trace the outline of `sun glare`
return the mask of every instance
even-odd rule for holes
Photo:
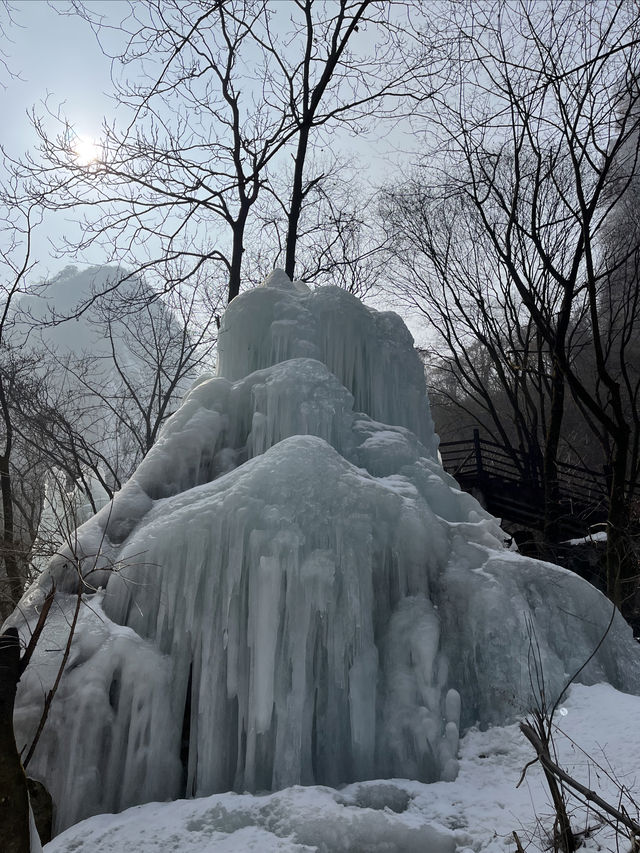
[[[74,150],[77,163],[81,166],[87,166],[96,162],[100,157],[101,153],[101,149],[99,145],[88,137],[78,137],[75,142],[74,146]]]

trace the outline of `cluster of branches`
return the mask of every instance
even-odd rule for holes
[[[31,256],[31,242],[41,211],[20,195],[21,181],[5,162],[7,180],[0,188],[0,221],[8,236],[0,255],[2,310],[0,321],[0,522],[2,534],[0,560],[0,616],[3,620],[16,606],[30,577],[67,540],[73,529],[106,502],[129,476],[153,444],[162,425],[200,370],[211,368],[217,333],[215,319],[218,305],[201,303],[202,290],[193,285],[159,298],[157,292],[141,281],[94,301],[82,317],[57,326],[49,311],[29,311],[34,303],[41,308],[59,295],[58,285],[81,286],[86,296],[92,274],[100,286],[120,274],[106,267],[79,273],[71,268],[52,281],[35,287],[27,281],[36,273]],[[82,330],[87,352],[75,345]]]
[[[122,263],[135,272],[162,270],[167,286],[177,285],[205,269],[211,286],[226,290],[227,301],[237,296],[243,281],[252,284],[267,269],[282,265],[290,277],[332,279],[362,294],[375,280],[379,245],[363,211],[351,166],[336,153],[336,136],[349,146],[375,122],[396,119],[410,96],[426,91],[433,73],[425,61],[425,37],[413,24],[414,4],[381,0],[295,0],[285,4],[272,0],[229,0],[209,3],[198,0],[148,0],[123,5],[123,22],[118,26],[104,21],[95,5],[74,3],[74,13],[85,17],[113,62],[117,119],[104,122],[97,157],[90,165],[78,159],[75,129],[59,116],[32,116],[39,139],[38,152],[19,163],[32,185],[55,186],[55,205],[83,212],[82,237],[60,248],[76,255],[99,245],[109,260]],[[56,132],[51,131],[51,119],[60,122]],[[274,246],[265,250],[266,237]]]
[[[617,849],[622,841],[631,851],[636,849],[640,838],[639,807],[628,786],[620,781],[605,754],[604,765],[572,739],[557,723],[556,716],[560,704],[570,686],[590,663],[606,641],[616,617],[616,608],[612,607],[609,622],[590,655],[567,680],[553,701],[548,692],[540,647],[533,626],[529,624],[530,643],[528,656],[530,685],[533,702],[529,715],[520,722],[520,730],[535,752],[535,757],[524,768],[517,786],[521,785],[530,767],[539,763],[549,792],[553,811],[553,827],[550,834],[537,817],[543,840],[554,853],[573,853],[582,846],[587,837],[606,827],[614,831]],[[581,755],[580,768],[585,779],[584,768],[589,768],[587,778],[591,783],[592,773],[598,781],[607,780],[615,792],[615,799],[609,799],[562,768],[557,746],[563,740],[569,743],[573,752],[577,751]],[[518,853],[525,853],[518,834],[515,830],[513,836]],[[583,818],[585,823],[582,828],[577,822]]]
[[[290,276],[325,277],[361,294],[371,288],[379,271],[380,249],[354,186],[344,180],[346,165],[333,153],[335,132],[354,139],[372,121],[395,117],[410,90],[424,89],[423,47],[408,24],[411,4],[362,0],[273,2],[269,0],[232,0],[210,3],[197,0],[148,0],[122,5],[122,23],[106,22],[93,4],[73,3],[71,12],[84,18],[113,62],[117,120],[105,121],[94,162],[79,158],[75,128],[59,115],[32,116],[39,143],[37,151],[17,158],[3,151],[3,168],[15,192],[5,194],[6,278],[1,337],[3,385],[0,389],[6,444],[2,462],[5,574],[10,577],[8,601],[15,603],[23,586],[43,506],[43,484],[56,469],[55,488],[62,495],[77,486],[95,511],[94,482],[108,499],[151,446],[186,376],[208,355],[216,337],[211,328],[220,300],[237,296],[243,278],[255,281],[280,262]],[[7,334],[15,319],[14,298],[31,276],[32,217],[72,210],[82,214],[81,237],[58,246],[60,252],[82,260],[84,251],[102,249],[106,262],[118,262],[114,274],[74,311],[76,317],[86,310],[107,336],[107,351],[87,359],[48,348],[46,358],[15,351],[16,339]],[[174,325],[151,304],[160,291],[171,295]],[[206,295],[210,302],[206,321],[195,323],[196,305]],[[152,278],[156,295],[138,286],[142,273]],[[266,251],[258,233],[272,240],[274,251]],[[48,323],[64,321],[53,308]],[[118,338],[126,338],[125,359]],[[22,477],[28,466],[36,476]]]
[[[429,114],[429,159],[400,187],[383,193],[382,214],[394,251],[397,276],[405,296],[433,321],[443,365],[462,386],[457,402],[482,414],[502,443],[540,454],[543,460],[549,534],[558,510],[558,467],[569,399],[584,432],[596,437],[610,476],[607,556],[608,594],[630,614],[637,588],[637,561],[630,558],[627,535],[629,502],[640,471],[640,372],[637,368],[640,317],[638,264],[640,249],[636,201],[640,176],[640,30],[636,11],[625,1],[595,6],[589,2],[532,4],[499,0],[460,8],[457,83],[437,98],[438,110]],[[476,354],[480,348],[490,366],[488,383]]]

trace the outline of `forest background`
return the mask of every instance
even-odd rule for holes
[[[67,34],[56,50],[72,57],[70,89],[43,93],[26,110],[31,143],[24,144],[22,113],[6,134],[1,156],[0,204],[3,310],[0,319],[0,480],[3,616],[11,611],[29,579],[84,518],[112,495],[132,472],[198,372],[214,369],[217,326],[225,304],[278,266],[313,285],[333,284],[408,314],[424,355],[435,425],[443,441],[469,437],[473,427],[505,448],[526,478],[534,467],[544,492],[543,539],[550,544],[559,539],[560,463],[572,463],[603,475],[607,486],[606,590],[630,618],[637,610],[638,542],[637,481],[640,462],[638,228],[639,22],[633,2],[377,2],[373,0],[228,0],[224,2],[137,0],[131,3],[37,3]],[[19,75],[28,76],[9,45],[30,38],[34,4],[1,3],[6,50],[2,72],[6,93],[21,91]],[[84,70],[93,58],[110,75],[99,127],[94,103],[84,116],[74,95],[91,92]]]

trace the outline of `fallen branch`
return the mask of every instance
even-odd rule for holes
[[[618,821],[632,832],[634,836],[640,836],[640,824],[635,821],[622,811],[610,805],[597,794],[573,778],[555,763],[551,758],[547,748],[532,725],[526,721],[522,721],[519,728],[523,734],[532,745],[545,771],[551,774],[581,795],[586,800],[594,804],[603,811]]]

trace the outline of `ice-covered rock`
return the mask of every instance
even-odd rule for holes
[[[404,777],[427,781],[456,778],[459,732],[470,725],[506,722],[529,708],[540,685],[532,675],[541,664],[547,697],[555,697],[597,646],[612,614],[607,600],[583,580],[559,568],[505,551],[499,525],[440,467],[421,366],[408,332],[397,315],[371,311],[343,290],[297,287],[276,271],[264,286],[234,299],[220,329],[219,375],[197,382],[135,474],[110,503],[78,530],[76,548],[54,560],[11,619],[23,632],[53,579],[58,590],[54,612],[20,690],[15,721],[22,741],[35,729],[43,694],[54,681],[74,613],[80,573],[87,584],[69,660],[30,771],[46,780],[56,803],[58,829],[88,815],[144,802],[229,791],[275,790],[298,784],[339,784],[377,778]],[[604,680],[631,692],[640,690],[640,663],[630,630],[617,616],[607,638],[579,677],[588,683]]]

